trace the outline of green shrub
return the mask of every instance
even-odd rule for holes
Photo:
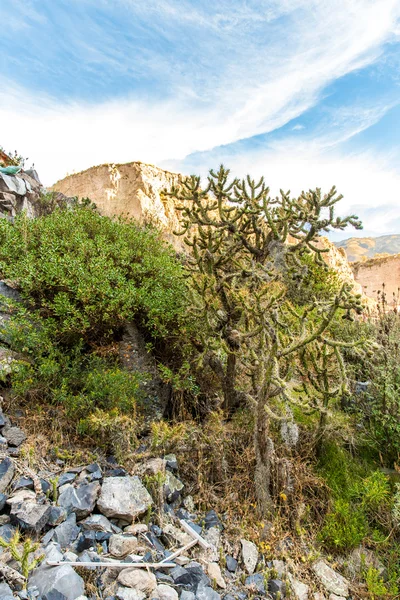
[[[359,508],[355,508],[353,504],[343,499],[339,499],[334,502],[333,510],[327,515],[324,526],[320,533],[320,537],[324,544],[328,549],[338,551],[345,550],[349,550],[359,545],[365,537],[367,531],[364,513]]]
[[[0,273],[3,278],[16,281],[28,304],[38,310],[40,315],[46,318],[48,326],[52,323],[59,340],[64,343],[74,344],[81,339],[86,343],[98,343],[110,339],[126,320],[137,318],[155,338],[165,336],[172,332],[184,310],[185,286],[181,266],[175,257],[173,250],[162,241],[155,229],[141,227],[132,222],[102,217],[89,207],[77,206],[74,210],[60,209],[35,220],[27,219],[24,214],[18,216],[13,225],[3,218],[0,223]]]

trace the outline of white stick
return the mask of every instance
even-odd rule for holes
[[[58,566],[68,564],[71,566],[92,567],[106,567],[129,568],[163,568],[167,567],[169,568],[173,568],[177,566],[176,564],[171,562],[166,563],[137,563],[115,562],[93,562],[89,561],[85,562],[73,561],[47,561],[47,566]]]
[[[181,519],[180,518],[180,523],[183,529],[193,538],[197,540],[200,545],[203,549],[207,549],[211,547],[209,543],[203,538],[185,521]]]
[[[160,564],[164,564],[167,561],[173,560],[175,558],[185,551],[189,549],[198,543],[198,539],[193,539],[192,541],[187,544],[183,547],[174,552],[173,554],[167,557],[160,561]]]

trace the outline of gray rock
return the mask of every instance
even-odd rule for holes
[[[65,472],[58,479],[57,483],[57,487],[59,488],[66,484],[71,484],[76,479],[77,475],[76,473]]]
[[[51,506],[51,509],[48,521],[48,525],[52,527],[56,527],[58,525],[62,523],[66,520],[68,514],[66,510],[62,507],[55,506]]]
[[[164,456],[164,461],[166,461],[166,467],[171,470],[173,471],[177,471],[178,469],[178,464],[177,459],[175,454],[169,454]]]
[[[242,553],[242,557],[244,565],[246,570],[250,575],[254,573],[257,564],[258,558],[258,550],[256,545],[252,542],[241,538]]]
[[[349,582],[345,578],[335,571],[330,567],[323,561],[319,559],[312,567],[312,569],[319,580],[326,589],[330,592],[339,596],[348,596],[349,588]]]
[[[57,567],[42,566],[33,571],[29,579],[29,587],[36,586],[44,600],[49,600],[57,598],[57,593],[63,595],[58,597],[62,597],[66,600],[75,600],[84,595],[84,581],[74,570],[68,563]]]
[[[195,600],[195,594],[192,592],[185,590],[184,589],[181,593],[180,600]]]
[[[1,411],[0,414],[0,428],[4,427],[4,426],[6,423],[4,415]],[[1,281],[0,284],[1,286]]]
[[[361,574],[363,570],[367,570],[371,567],[377,570],[381,578],[386,579],[387,577],[387,573],[386,569],[374,552],[361,546],[354,549],[349,556],[347,560],[346,571],[346,575],[348,575],[352,580]]]
[[[80,524],[83,529],[90,530],[113,533],[113,526],[109,520],[104,515],[94,514],[84,519]]]
[[[6,283],[4,281],[0,281],[0,296],[2,296],[6,298],[15,302],[22,302],[22,298],[18,291],[11,287]]]
[[[0,526],[0,538],[1,538],[7,542],[9,542],[15,533],[17,528],[12,525],[8,524],[3,524],[5,525]]]
[[[0,583],[0,599],[3,600],[14,600],[13,592],[7,583]]]
[[[109,542],[109,553],[113,556],[119,558],[123,558],[129,554],[135,553],[138,546],[138,541],[136,537],[132,535],[126,534],[115,534],[110,537]]]
[[[164,496],[168,502],[174,502],[180,495],[184,488],[184,484],[171,472],[167,470],[165,474],[165,480],[163,488]]]
[[[268,582],[268,591],[274,600],[278,600],[286,597],[286,584],[282,581],[277,579],[273,579]]]
[[[16,491],[19,489],[33,489],[34,487],[34,483],[32,479],[27,477],[20,477],[13,485],[13,490]]]
[[[97,482],[86,484],[81,484],[76,487],[68,484],[62,488],[58,501],[58,505],[66,509],[68,513],[74,512],[80,518],[87,517],[93,510],[96,504],[100,489],[100,484]]]
[[[226,568],[232,573],[234,573],[236,571],[238,564],[237,560],[232,557],[233,556],[228,555],[227,554],[225,558],[226,560]]]
[[[80,530],[76,523],[76,514],[72,513],[68,518],[54,529],[54,541],[58,543],[62,549],[69,548],[77,538],[79,534]]]
[[[197,589],[196,594],[196,599],[199,600],[220,600],[221,596],[215,591],[214,591],[212,587],[203,585],[204,584],[200,584]]]
[[[124,519],[131,523],[133,519],[147,511],[151,506],[153,502],[150,495],[137,476],[128,476],[126,477],[106,477],[103,482],[99,499],[97,504],[100,512],[107,517],[113,517],[119,519]]]
[[[193,580],[193,576],[188,570],[181,566],[177,566],[170,570],[169,574],[172,578],[175,584],[180,585],[193,585],[198,582]]]
[[[5,459],[1,461],[0,466],[0,493],[4,493],[11,481],[13,477],[14,473],[14,467],[13,463],[10,458],[6,457]]]
[[[248,576],[245,581],[245,585],[254,595],[254,593],[258,594],[265,595],[266,592],[264,578],[263,574],[259,573],[255,573],[255,574]]]
[[[6,504],[7,496],[7,495],[0,493],[0,512],[3,511],[4,508]]]
[[[288,573],[288,577],[291,589],[294,595],[297,600],[308,600],[309,592],[309,586],[305,584],[299,580],[293,577],[292,573]]]
[[[12,504],[10,513],[12,520],[16,522],[21,529],[34,531],[37,533],[41,531],[47,523],[50,515],[51,509],[50,505],[44,504],[40,504],[34,501],[25,501],[27,502],[15,503]]]
[[[3,429],[3,435],[7,440],[9,445],[15,447],[19,446],[26,440],[26,436],[24,432],[18,427],[12,426],[5,426]]]
[[[135,589],[129,588],[120,585],[117,589],[115,596],[118,600],[144,600],[146,594]],[[115,600],[112,597],[111,600]]]

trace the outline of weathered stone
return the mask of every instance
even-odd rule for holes
[[[265,587],[264,577],[262,573],[255,573],[255,574],[248,576],[245,581],[245,585],[249,590],[252,595],[254,594],[259,595],[257,594],[265,595],[266,592]]]
[[[115,597],[119,600],[143,600],[147,597],[145,593],[135,589],[129,588],[123,586],[119,586],[115,593]]]
[[[159,599],[160,600],[178,600],[179,596],[176,590],[170,586],[163,584],[159,584],[156,589],[157,595]],[[194,594],[193,597],[194,599]]]
[[[97,514],[93,514],[84,520],[79,523],[83,529],[90,530],[113,533],[113,527],[110,521],[103,515]]]
[[[50,527],[55,527],[62,523],[66,520],[67,516],[67,512],[63,507],[53,506],[52,505],[48,521],[48,525],[52,526]]]
[[[212,527],[216,527],[223,531],[224,527],[217,514],[215,510],[211,510],[206,513],[204,520],[204,525],[206,530],[208,530],[212,528]]]
[[[77,476],[76,473],[65,472],[58,479],[57,483],[57,487],[59,488],[66,484],[72,484],[74,480],[75,480]]]
[[[173,471],[177,471],[178,469],[178,464],[177,459],[175,454],[169,454],[164,456],[164,460],[166,463],[167,468]]]
[[[138,477],[106,477],[103,482],[100,497],[98,501],[98,507],[101,513],[108,517],[112,517],[126,520],[130,523],[135,518],[149,509],[153,502],[151,496],[143,485]]]
[[[170,523],[168,523],[164,528],[163,532],[165,537],[166,536],[170,538],[175,542],[183,546],[189,543],[193,538],[182,529],[175,526]]]
[[[142,569],[132,568],[128,568],[121,571],[118,576],[118,582],[127,587],[133,588],[144,593],[149,594],[157,587],[157,581],[155,575]]]
[[[181,593],[180,600],[195,600],[195,594],[192,592],[191,591],[183,590]]]
[[[165,480],[163,488],[164,496],[168,502],[174,502],[180,495],[184,488],[184,484],[170,471],[166,471],[165,476]]]
[[[6,457],[5,459],[1,461],[0,466],[0,493],[4,493],[11,481],[13,477],[14,473],[14,467],[13,463],[10,458]]]
[[[286,573],[286,565],[284,561],[280,560],[273,560],[272,562],[272,566],[278,577],[279,578],[283,579]]]
[[[27,502],[19,503],[15,503],[12,505],[10,514],[12,519],[17,522],[20,528],[24,530],[31,530],[39,533],[47,523],[51,510],[50,505],[36,503],[32,501]]]
[[[58,505],[64,507],[69,513],[74,512],[79,518],[83,518],[89,515],[93,510],[96,504],[100,489],[100,484],[97,482],[86,484],[81,484],[76,487],[69,485],[64,486],[60,494],[58,501]]]
[[[190,575],[190,585],[194,588],[200,585],[207,587],[211,585],[211,582],[209,578],[205,573],[201,565],[197,561],[193,561],[186,565],[184,570]]]
[[[341,575],[335,571],[330,567],[323,561],[319,560],[311,567],[317,577],[325,588],[330,592],[339,596],[348,596],[349,584],[347,580]]]
[[[250,575],[254,573],[257,564],[258,558],[258,550],[256,546],[253,542],[243,539],[241,539],[242,553],[242,557],[244,566],[246,570]]]
[[[141,475],[155,475],[159,473],[164,473],[166,468],[166,460],[159,458],[152,458],[141,465],[137,472]]]
[[[5,524],[1,526],[0,527],[0,538],[1,538],[7,542],[9,542],[15,533],[16,529],[15,527],[9,524]]]
[[[196,592],[196,599],[199,600],[220,600],[221,596],[215,591],[214,591],[212,587],[203,585],[204,584],[199,584],[199,585]]]
[[[135,523],[137,524],[130,525],[128,526],[124,529],[125,533],[129,533],[136,536],[147,532],[148,530],[148,526],[144,523]]]
[[[215,581],[215,582],[221,589],[225,589],[226,588],[226,584],[222,576],[221,570],[218,564],[219,563],[212,562],[207,565],[207,571],[208,575],[212,582]]]
[[[330,595],[329,593],[329,600],[346,600],[346,598],[342,596],[339,596],[335,594],[331,593]]]
[[[231,556],[230,555],[226,555],[225,559],[226,561],[226,566],[227,570],[233,573],[236,571],[238,564],[237,560]]]
[[[13,485],[13,490],[16,491],[23,488],[28,489],[33,489],[34,487],[34,483],[32,479],[27,477],[20,477]]]
[[[14,600],[13,592],[7,583],[0,583],[0,599],[3,600]]]
[[[91,548],[95,548],[97,544],[96,539],[96,532],[94,531],[86,530],[81,533],[78,538],[74,545],[74,549],[79,553],[80,553]]]
[[[297,600],[308,600],[309,592],[309,586],[305,584],[299,580],[293,577],[292,573],[288,573],[288,578],[292,592]]]
[[[34,491],[23,488],[23,489],[19,490],[8,497],[6,503],[11,506],[15,504],[19,504],[23,502],[31,501],[35,501],[36,499],[36,495]]]
[[[369,567],[376,569],[381,577],[385,579],[387,575],[386,569],[374,552],[364,547],[357,547],[350,554],[346,562],[346,575],[353,579],[361,574],[363,570],[368,570]]]
[[[6,504],[7,497],[8,496],[0,492],[0,512],[3,511],[4,508]]]
[[[273,580],[268,581],[268,591],[270,595],[275,600],[279,600],[286,597],[286,586],[285,582],[282,581],[277,579],[273,579]]]
[[[56,567],[42,566],[33,571],[29,579],[29,587],[36,586],[44,600],[58,597],[56,593],[62,594],[65,600],[77,600],[80,596],[84,595],[84,584],[83,580],[74,570],[69,564],[65,564]]]
[[[55,528],[54,533],[54,541],[58,543],[63,550],[70,547],[78,537],[80,530],[76,523],[76,514],[72,513],[67,519]]]
[[[19,446],[26,440],[26,436],[24,432],[18,427],[12,426],[5,426],[3,429],[3,435],[7,440],[9,445],[15,447]]]
[[[109,551],[111,555],[118,558],[122,558],[128,555],[136,552],[138,547],[138,541],[136,537],[132,535],[126,534],[119,534],[115,535],[112,535],[109,540]]]

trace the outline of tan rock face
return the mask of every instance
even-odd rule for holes
[[[398,300],[400,285],[400,254],[381,258],[373,258],[364,262],[352,263],[353,270],[355,279],[360,285],[367,296],[376,300],[378,297],[378,291],[382,291],[384,284],[384,290],[389,307],[399,304]]]
[[[100,213],[106,216],[118,216],[123,215],[134,218],[142,222],[150,221],[161,228],[165,233],[166,238],[176,246],[180,244],[180,239],[174,239],[173,230],[179,229],[179,215],[176,211],[174,201],[170,198],[163,196],[162,191],[180,183],[182,179],[181,175],[168,172],[153,166],[138,162],[117,165],[106,164],[91,168],[83,172],[71,175],[53,185],[50,189],[81,198],[87,197],[96,204]]]

